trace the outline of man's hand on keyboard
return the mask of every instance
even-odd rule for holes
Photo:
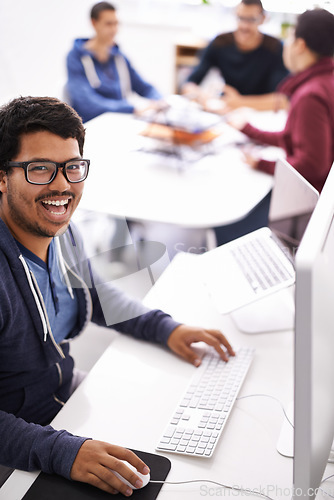
[[[201,364],[201,360],[196,353],[191,347],[191,344],[197,342],[204,342],[213,347],[224,361],[228,361],[228,356],[234,356],[235,354],[231,346],[223,334],[219,330],[205,329],[198,327],[192,327],[185,325],[181,325],[172,331],[167,342],[168,345],[171,350],[195,366],[199,366]]]

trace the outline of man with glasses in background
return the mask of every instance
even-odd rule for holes
[[[204,51],[199,64],[191,74],[182,88],[182,93],[197,100],[210,111],[225,112],[243,106],[261,110],[279,109],[286,106],[286,98],[274,92],[278,84],[289,73],[283,64],[282,53],[282,43],[278,39],[260,32],[259,28],[265,19],[265,15],[261,0],[242,0],[236,9],[237,27],[235,31],[218,35],[208,46]],[[225,83],[221,89],[222,96],[220,101],[215,101],[215,107],[211,110],[212,97],[199,86],[209,71],[214,68],[218,69]]]
[[[69,353],[69,341],[83,331],[89,321],[113,328],[138,338],[166,345],[175,353],[197,366],[202,362],[191,347],[192,342],[203,341],[213,346],[225,361],[234,352],[220,331],[181,325],[160,310],[149,310],[140,303],[128,297],[110,283],[105,283],[96,273],[85,255],[80,235],[70,221],[83,193],[84,182],[88,174],[90,160],[82,159],[85,133],[82,121],[74,110],[57,99],[45,97],[20,97],[0,108],[0,396],[0,487],[12,467],[24,470],[40,470],[91,484],[110,493],[122,492],[126,496],[132,495],[132,489],[122,483],[109,469],[115,470],[132,484],[140,488],[140,479],[120,461],[125,459],[143,474],[149,473],[146,465],[130,450],[107,443],[73,435],[65,430],[57,431],[49,425],[85,375],[75,370],[73,360]]]

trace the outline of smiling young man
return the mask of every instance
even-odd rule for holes
[[[85,122],[105,112],[111,112],[132,113],[137,111],[138,106],[132,99],[134,93],[146,98],[146,107],[155,107],[161,98],[161,94],[149,83],[144,80],[135,69],[116,43],[115,39],[118,31],[118,19],[115,7],[108,2],[99,2],[91,8],[91,21],[96,35],[90,39],[76,39],[67,59],[67,65],[68,79],[67,88],[72,106],[73,106]]]
[[[101,281],[85,256],[80,236],[70,222],[72,216],[80,200],[90,161],[83,158],[84,130],[81,119],[73,109],[55,98],[20,97],[0,108],[0,379],[0,476],[2,466],[27,470],[41,469],[46,472],[89,483],[111,493],[119,491],[129,497],[133,490],[124,485],[109,469],[116,470],[134,485],[139,478],[119,460],[126,460],[144,474],[148,472],[147,467],[136,455],[126,449],[106,443],[72,435],[64,430],[56,431],[49,424],[71,395],[77,384],[73,360],[69,353],[69,340],[82,332],[89,321],[105,326],[109,326],[138,338],[163,344],[196,366],[201,362],[191,348],[192,342],[203,341],[215,347],[224,360],[234,352],[221,332],[177,324],[171,317],[159,310],[149,310],[140,303],[129,298],[110,284]]]
[[[83,182],[68,182],[79,174],[78,180],[82,181],[80,173],[87,175],[89,162],[81,160],[78,142],[74,137],[65,139],[46,130],[23,133],[20,142],[20,150],[13,161],[7,163],[11,175],[2,176],[2,192],[0,213],[3,220],[17,241],[22,243],[32,252],[45,262],[47,261],[47,253],[49,245],[53,237],[61,234],[66,230],[72,215],[80,200],[83,189]],[[61,164],[65,175],[58,175],[57,171],[54,166],[57,162]],[[39,184],[39,182],[48,182],[52,174],[56,174],[54,180],[48,184]]]
[[[257,109],[273,109],[283,106],[285,101],[281,96],[276,94],[275,90],[278,84],[288,73],[283,63],[282,54],[282,44],[278,39],[262,33],[259,28],[265,20],[265,16],[261,0],[242,0],[236,9],[237,28],[232,32],[220,34],[210,43],[203,53],[199,64],[191,74],[182,89],[182,93],[194,96],[208,108],[212,98],[199,86],[210,70],[214,68],[218,69],[225,83],[221,90],[224,94],[221,100],[221,110],[225,111],[243,106],[251,107]]]

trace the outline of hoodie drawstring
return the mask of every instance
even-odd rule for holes
[[[74,297],[73,290],[70,283],[68,276],[68,274],[65,267],[64,260],[62,253],[60,242],[58,237],[55,237],[54,239],[56,246],[59,259],[58,260],[60,268],[61,271],[65,281],[68,291],[72,299],[74,300]]]
[[[29,267],[28,266],[22,255],[20,255],[19,258],[24,268],[30,288],[32,292],[42,323],[43,327],[44,338],[44,342],[46,342],[48,331],[46,319],[40,302],[34,286],[33,283]]]

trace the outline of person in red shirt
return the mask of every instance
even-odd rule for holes
[[[286,78],[279,87],[279,91],[289,97],[290,103],[287,120],[284,130],[277,132],[268,132],[260,130],[250,125],[244,115],[230,114],[229,123],[240,130],[252,139],[261,143],[280,147],[285,150],[288,162],[302,174],[317,190],[321,191],[334,160],[334,15],[323,9],[315,9],[306,11],[298,17],[294,33],[290,35],[284,47],[283,57],[286,67],[291,71],[292,75]],[[259,159],[251,154],[245,154],[246,161],[253,168],[272,174],[275,168],[275,162]]]

